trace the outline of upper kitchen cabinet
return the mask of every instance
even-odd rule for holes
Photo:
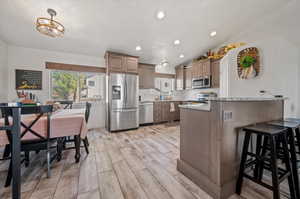
[[[131,56],[123,54],[111,52],[106,52],[105,56],[106,62],[107,71],[110,72],[131,73],[138,73],[138,57]]]
[[[192,78],[197,78],[206,76],[210,76],[211,74],[211,66],[210,59],[205,59],[203,60],[197,60],[193,61],[192,66]]]
[[[155,65],[139,63],[138,69],[139,79],[139,88],[142,89],[148,89],[155,88]]]
[[[192,87],[192,72],[193,72],[192,68],[193,70],[192,66],[189,66],[187,67],[184,68],[185,79],[184,77],[185,85],[185,89],[191,89]]]
[[[211,79],[212,77],[211,83],[213,88],[219,88],[220,86],[220,59],[216,60],[212,60],[211,63]]]
[[[200,63],[200,67],[202,67],[202,76],[210,76],[211,74],[211,63],[210,59],[205,59],[207,60],[201,60]]]
[[[125,62],[126,72],[131,73],[138,73],[138,58],[136,57],[129,57],[127,56],[124,58]]]
[[[180,66],[176,66],[175,69],[176,74],[175,77],[175,89],[177,90],[181,90],[185,89],[185,81],[184,66],[182,65],[178,65]]]

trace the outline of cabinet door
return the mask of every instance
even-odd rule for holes
[[[192,67],[188,67],[184,69],[185,71],[185,79],[184,77],[185,83],[185,89],[191,89],[192,87],[192,81],[193,73],[192,75],[193,70]]]
[[[157,123],[162,122],[162,102],[154,102],[153,115],[154,123]]]
[[[198,61],[193,61],[192,66],[192,79],[194,79],[198,77]]]
[[[212,82],[212,87],[215,88],[219,88],[220,86],[220,60],[214,60],[213,62],[212,60],[211,66]]]
[[[110,71],[117,72],[124,72],[123,61],[123,56],[119,55],[109,54],[108,57],[108,67]]]
[[[162,121],[164,122],[169,121],[171,120],[170,107],[170,102],[162,102]]]
[[[207,60],[202,62],[203,72],[203,76],[211,76],[211,64],[210,60]]]
[[[178,66],[180,67],[176,67],[176,77],[175,86],[176,90],[183,90],[184,88],[184,71],[182,66]]]
[[[138,59],[134,57],[124,57],[125,63],[126,72],[134,73],[138,73]]]
[[[144,89],[146,89],[155,88],[154,81],[155,67],[144,65],[139,65],[138,73],[139,75],[139,88]]]

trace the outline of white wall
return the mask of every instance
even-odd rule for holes
[[[231,38],[226,44],[233,42],[245,42],[252,46],[258,47],[260,51],[262,71],[257,78],[249,80],[239,80],[237,74],[237,69],[236,57],[238,50],[231,50],[226,57],[222,61],[226,67],[226,61],[229,67],[228,91],[227,96],[259,96],[259,90],[266,90],[274,94],[280,94],[289,98],[285,104],[285,116],[300,116],[299,96],[300,88],[299,84],[300,71],[299,73],[300,63],[300,52],[299,54],[300,41],[298,36],[300,33],[300,27],[294,23],[298,15],[299,17],[298,9],[300,5],[298,1],[292,0],[290,4],[281,10],[274,12],[275,14],[269,16],[253,26],[247,28],[247,30]],[[221,89],[221,93],[223,93],[225,89]]]
[[[8,75],[6,75],[8,78],[8,97],[10,101],[14,100],[16,99],[15,82],[15,69],[19,69],[38,70],[43,71],[43,89],[40,91],[33,91],[37,96],[40,101],[44,102],[50,99],[50,75],[49,70],[45,70],[45,62],[54,62],[70,64],[86,65],[91,66],[105,67],[105,64],[103,56],[99,55],[99,57],[94,57],[76,54],[58,52],[28,48],[13,46],[8,46]],[[105,105],[101,101],[96,103],[92,104],[92,108],[90,118],[91,127],[104,127],[105,113]]]
[[[7,45],[4,41],[0,40],[0,102],[5,102],[7,99],[7,50],[8,46]]]
[[[43,71],[43,90],[35,92],[41,101],[45,101],[49,99],[50,85],[49,74],[49,70],[45,70],[45,62],[56,62],[60,63],[86,65],[94,66],[105,67],[104,59],[100,54],[99,57],[94,57],[82,55],[51,51],[28,48],[19,47],[15,46],[8,46],[8,78],[9,76],[8,85],[8,97],[10,101],[16,99],[15,82],[15,69],[19,69],[38,70]]]

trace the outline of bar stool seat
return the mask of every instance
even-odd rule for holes
[[[299,122],[295,121],[283,120],[275,120],[277,121],[273,121],[266,123],[268,124],[281,127],[290,128],[298,128],[300,124],[300,120]]]
[[[243,128],[246,134],[245,136],[242,153],[240,166],[239,173],[236,186],[236,193],[240,195],[242,187],[243,182],[243,178],[247,178],[252,181],[260,185],[273,191],[273,199],[280,199],[280,183],[287,179],[288,179],[290,194],[292,199],[298,198],[295,192],[295,188],[293,172],[291,165],[287,136],[288,128],[280,126],[271,125],[266,123],[262,123],[248,126]],[[269,170],[272,174],[272,183],[271,185],[263,181],[262,178],[264,170]],[[278,167],[277,162],[279,159],[279,146],[282,146],[283,162],[285,165],[285,169]],[[253,135],[257,136],[256,137],[256,152],[250,152],[249,149],[250,140]],[[251,171],[247,170],[247,168],[253,168],[255,166]],[[250,173],[253,171],[253,174]]]

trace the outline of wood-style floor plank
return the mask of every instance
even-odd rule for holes
[[[120,161],[114,164],[113,163],[114,170],[115,170],[120,183],[123,194],[125,199],[147,199],[146,195],[144,191],[133,173],[125,161]]]
[[[119,182],[116,176],[114,171],[106,171],[108,172],[103,172],[99,173],[99,182],[101,199],[124,199],[120,186]]]
[[[169,125],[163,124],[142,127],[138,129],[112,134],[102,129],[89,132],[90,150],[88,157],[83,147],[81,151],[82,156],[80,164],[76,164],[74,158],[75,154],[75,150],[68,150],[63,152],[63,156],[60,162],[54,162],[51,168],[51,178],[46,178],[45,160],[44,151],[36,155],[33,152],[31,164],[28,168],[22,168],[22,199],[213,199],[195,184],[176,170],[176,161],[179,157],[180,131],[178,123],[173,123]],[[246,180],[245,181],[241,196],[233,195],[228,199],[272,199],[272,192]],[[4,183],[8,166],[8,161],[0,161],[0,199],[11,199],[10,188],[3,188]],[[286,199],[287,187],[287,183],[283,182],[281,186],[282,193],[282,198]],[[270,180],[267,175],[265,180]],[[0,149],[0,153],[4,151]]]

